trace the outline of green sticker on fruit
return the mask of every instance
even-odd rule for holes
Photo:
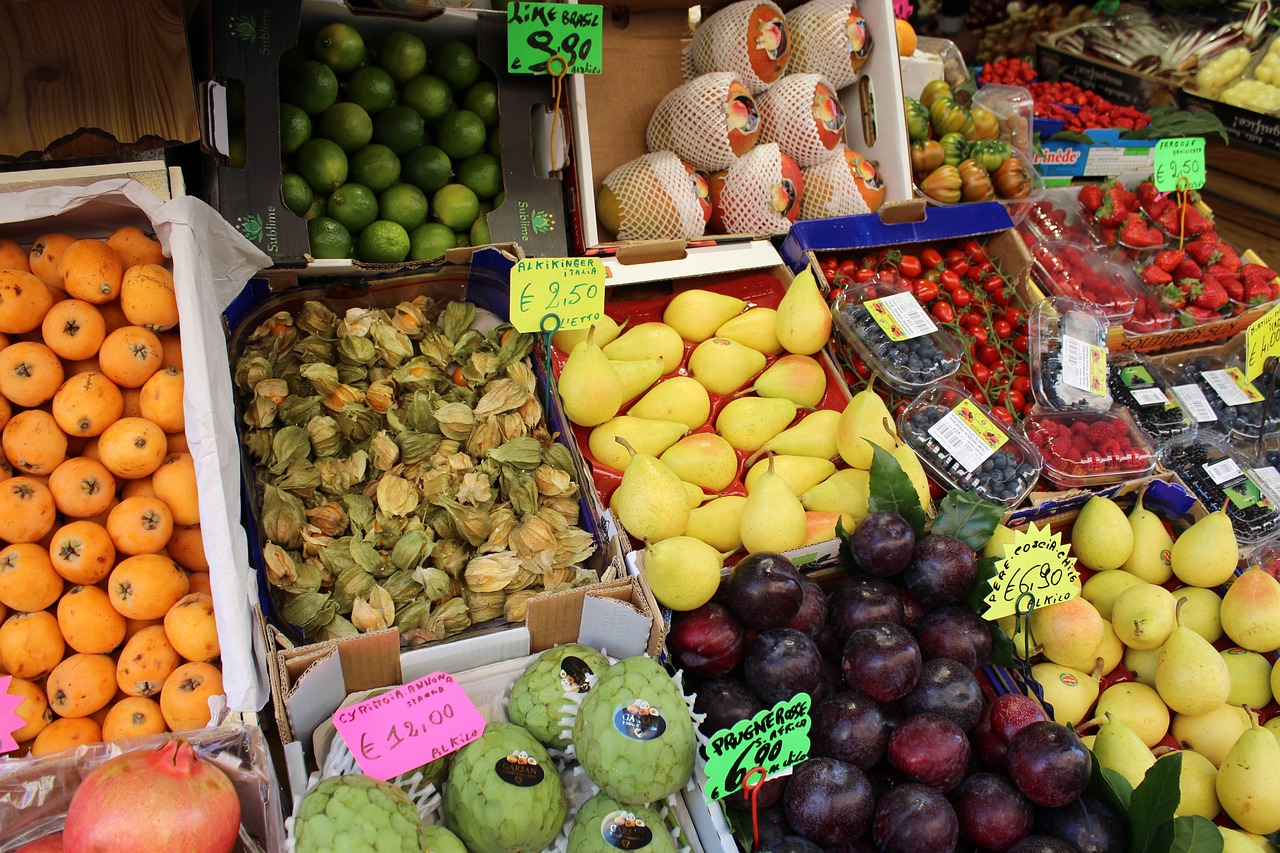
[[[519,332],[538,332],[562,329],[585,329],[602,318],[604,310],[605,274],[603,262],[598,258],[539,258],[518,261],[510,276],[510,317],[513,325]]]
[[[1280,356],[1280,304],[1246,327],[1246,366],[1245,375],[1248,380],[1253,380],[1262,374],[1267,357]]]
[[[508,72],[528,74],[600,74],[602,70],[602,36],[603,6],[551,3],[511,2],[507,7]]]
[[[713,802],[741,790],[748,775],[755,768],[763,768],[766,779],[777,777],[807,759],[810,751],[810,719],[811,696],[801,693],[760,712],[750,719],[738,723],[730,729],[717,732],[710,738],[706,747],[706,767],[707,783],[704,790],[707,802]],[[757,773],[750,779],[751,784],[762,781]]]
[[[993,621],[1000,618],[1066,601],[1078,595],[1080,586],[1075,557],[1071,555],[1069,546],[1062,542],[1060,533],[1055,533],[1047,525],[1041,529],[1030,523],[1026,530],[1015,530],[1012,541],[1004,545],[1004,557],[998,564],[997,573],[991,580],[992,591],[983,599],[988,606],[983,618]],[[1023,600],[1026,595],[1031,595],[1031,602]]]
[[[1206,180],[1205,163],[1205,140],[1200,137],[1183,137],[1159,140],[1154,151],[1153,177],[1156,190],[1160,192],[1172,192],[1179,189],[1179,184],[1185,178],[1182,186],[1192,189],[1198,189],[1204,186]]]

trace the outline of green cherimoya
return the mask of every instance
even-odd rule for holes
[[[509,723],[490,722],[480,738],[469,743],[456,753],[443,794],[445,825],[460,838],[471,853],[520,853],[542,850],[554,840],[561,830],[566,816],[567,806],[560,778],[545,748],[525,728]]]
[[[424,842],[423,853],[467,853],[465,846],[459,838],[445,827],[432,824],[424,827]]]
[[[594,680],[599,678],[609,667],[609,660],[600,652],[584,644],[568,643],[546,650],[528,665],[512,687],[507,713],[511,721],[526,728],[545,745],[563,749],[570,743],[562,734],[565,728],[561,723],[562,708],[572,701],[564,699],[567,692],[586,693]]]
[[[694,729],[686,701],[661,665],[647,656],[635,656],[618,661],[607,670],[581,703],[573,729],[573,741],[578,760],[590,779],[609,795],[624,803],[643,804],[662,799],[686,786],[693,768],[696,748]]]
[[[672,836],[658,811],[650,806],[623,804],[603,792],[599,792],[584,803],[577,813],[568,840],[566,853],[616,853],[619,849],[633,853],[676,853],[676,847]]]
[[[344,775],[323,780],[304,795],[295,814],[294,832],[296,853],[356,853],[361,850],[379,853],[420,853],[424,848],[424,828],[415,806],[406,793],[396,786],[362,775]]]

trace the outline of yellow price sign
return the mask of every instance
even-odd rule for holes
[[[1070,547],[1061,541],[1061,534],[1052,532],[1049,527],[1039,528],[1031,523],[1026,530],[1015,530],[1013,540],[1005,545],[1004,558],[998,565],[997,574],[991,581],[992,590],[984,600],[988,607],[983,617],[991,621],[1016,614],[1023,595],[1030,594],[1034,600],[1025,611],[1066,601],[1079,595],[1079,575],[1075,568],[1076,558],[1070,555]]]
[[[1280,356],[1280,304],[1246,327],[1246,378],[1251,381],[1262,374],[1267,356]]]
[[[600,258],[544,258],[520,260],[510,274],[510,319],[517,331],[530,332],[585,328],[600,320],[604,314],[605,270]]]

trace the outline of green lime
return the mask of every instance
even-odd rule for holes
[[[464,231],[470,228],[479,213],[479,202],[474,192],[461,184],[451,183],[440,189],[433,195],[430,205],[434,218],[456,231]]]
[[[479,203],[479,216],[482,218],[490,212],[491,212],[493,208],[492,201],[485,199],[481,199]]]
[[[295,105],[302,109],[310,116],[318,116],[335,103],[338,97],[338,82],[333,70],[327,64],[314,60],[306,60],[290,69],[282,82],[282,100]]]
[[[406,183],[399,183],[385,190],[378,198],[378,218],[399,224],[408,231],[418,227],[426,221],[428,210],[427,196],[416,186]]]
[[[468,247],[471,245],[469,241],[469,232],[465,231],[455,232],[455,247],[460,248]]]
[[[410,249],[410,239],[406,230],[398,223],[382,220],[378,220],[366,227],[359,235],[356,251],[358,259],[369,263],[398,263],[406,258]]]
[[[385,190],[399,179],[401,172],[401,162],[394,152],[386,146],[375,142],[356,151],[351,157],[350,179],[369,188],[376,193]]]
[[[480,63],[474,50],[468,45],[459,41],[452,41],[442,46],[436,53],[434,64],[434,74],[446,81],[455,92],[464,92],[477,82],[480,71]]]
[[[287,75],[300,66],[306,61],[314,58],[309,47],[304,43],[300,42],[282,52],[279,64],[279,71],[281,80],[285,79]]]
[[[312,131],[312,122],[307,113],[293,104],[281,103],[279,108],[280,112],[281,148],[282,155],[289,155],[295,153],[304,143],[310,139]]]
[[[501,207],[505,199],[505,191],[501,191],[493,198],[492,203],[493,208],[496,209]]]
[[[325,216],[326,212],[326,200],[324,196],[315,195],[311,205],[303,216],[304,220],[309,221],[314,218]]]
[[[453,92],[445,81],[437,77],[429,75],[419,75],[405,85],[402,92],[401,103],[414,109],[429,124],[434,124],[455,108]]]
[[[476,83],[468,89],[462,100],[462,107],[474,113],[481,118],[486,127],[492,128],[497,126],[499,117],[498,108],[497,87],[495,83],[488,81],[481,81]]]
[[[495,156],[501,156],[502,152],[502,144],[500,135],[498,129],[496,128],[490,130],[486,138],[485,147],[485,151]]]
[[[469,188],[481,199],[490,199],[503,189],[503,175],[499,158],[487,153],[478,153],[464,160],[458,166],[456,172],[457,182]]]
[[[430,145],[422,145],[405,154],[401,159],[402,169],[402,178],[427,193],[433,193],[448,183],[452,172],[452,165],[449,156],[440,148]]]
[[[427,63],[427,49],[422,39],[406,31],[393,31],[383,40],[378,51],[378,64],[387,71],[397,83],[405,83],[424,71]]]
[[[352,102],[340,101],[323,112],[317,122],[316,133],[320,137],[334,141],[347,153],[351,153],[368,144],[373,136],[373,123],[368,113],[360,106]]]
[[[352,239],[347,229],[334,219],[324,216],[318,216],[308,220],[308,229],[312,257],[319,259],[346,258],[351,257]]]
[[[348,100],[360,106],[372,116],[394,104],[396,95],[395,83],[387,72],[379,66],[368,65],[357,69],[347,78],[344,84],[345,95]]]
[[[296,170],[317,193],[329,193],[341,186],[347,180],[349,167],[346,153],[334,142],[327,139],[316,138],[308,141],[299,149],[296,159]]]
[[[378,218],[379,208],[378,199],[375,193],[367,187],[358,183],[348,182],[331,194],[327,203],[327,215],[337,221],[354,234],[359,232]]]
[[[469,232],[469,241],[472,246],[478,246],[490,244],[492,241],[486,217],[481,214],[472,225]]]
[[[481,152],[485,148],[486,134],[483,122],[476,114],[466,110],[455,110],[443,118],[436,131],[437,143],[453,160],[465,159]]]
[[[339,74],[350,72],[359,67],[365,58],[365,44],[359,32],[348,24],[337,22],[326,25],[319,30],[313,43],[315,56]]]
[[[413,109],[405,105],[391,106],[377,115],[373,122],[373,140],[379,143],[385,145],[397,154],[402,154],[411,150],[422,143],[424,132],[424,122],[421,116]]]
[[[245,168],[247,153],[247,143],[244,128],[230,128],[228,139],[228,164],[233,168]]]
[[[410,249],[408,257],[411,260],[430,260],[442,257],[449,250],[455,247],[456,239],[453,231],[443,224],[432,222],[421,225],[410,232]]]
[[[290,172],[282,174],[281,183],[281,192],[282,200],[286,208],[299,216],[304,216],[313,204],[315,195],[311,187],[300,175]]]

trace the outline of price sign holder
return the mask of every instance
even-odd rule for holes
[[[1186,177],[1186,184],[1189,189],[1198,189],[1204,186],[1206,178],[1205,171],[1205,140],[1200,137],[1183,137],[1159,140],[1154,151],[1153,180],[1158,192],[1171,192],[1178,189],[1182,178]]]
[[[365,775],[386,781],[454,751],[481,736],[487,721],[452,676],[443,672],[435,672],[410,683],[336,711],[332,719],[335,727]]]
[[[758,773],[768,778],[784,775],[795,765],[807,759],[810,748],[809,736],[811,696],[801,693],[788,700],[784,700],[727,730],[721,730],[711,737],[706,748],[707,760],[705,770],[708,780],[704,793],[708,803],[742,790],[752,794],[744,785]]]
[[[507,6],[508,71],[512,73],[537,74],[600,74],[602,70],[603,6],[551,3],[534,3],[515,0]]]

